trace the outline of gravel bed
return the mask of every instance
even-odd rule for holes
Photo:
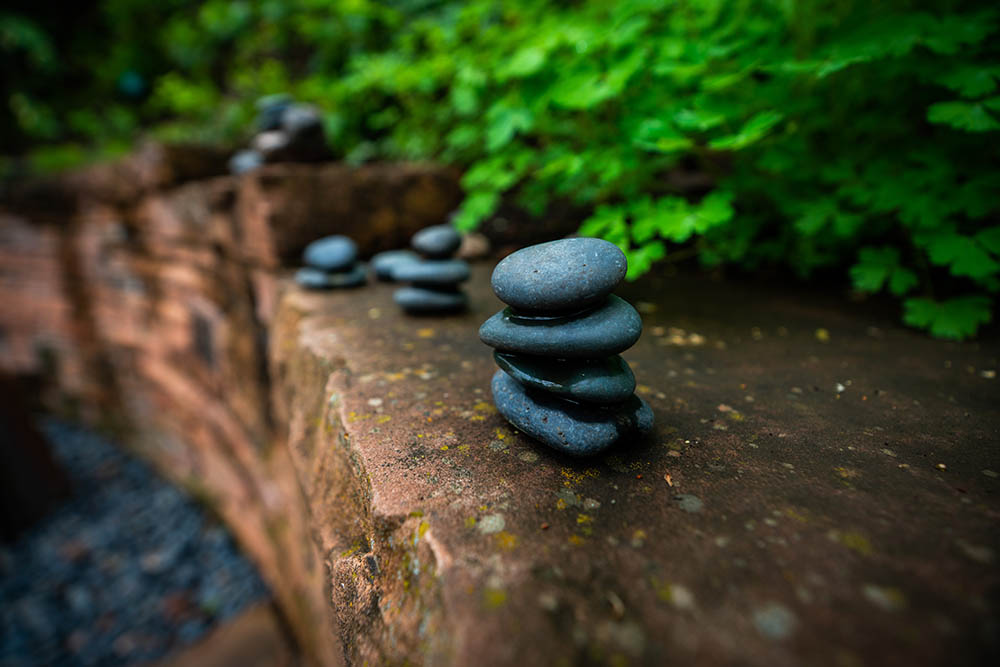
[[[0,665],[115,665],[154,660],[201,637],[216,624],[235,615],[249,605],[270,595],[253,566],[240,554],[227,532],[183,491],[159,478],[149,466],[129,455],[103,437],[78,426],[47,419],[41,426],[73,482],[73,497],[13,543],[0,548]]]

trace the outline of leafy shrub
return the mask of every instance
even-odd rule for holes
[[[470,230],[495,212],[502,198],[539,215],[565,205],[589,211],[580,232],[613,240],[627,252],[633,279],[659,260],[697,255],[705,264],[786,265],[803,276],[845,266],[856,290],[889,293],[903,300],[903,320],[941,337],[964,338],[990,319],[1000,282],[1000,168],[992,145],[1000,135],[1000,13],[989,4],[946,0],[930,3],[852,0],[617,0],[505,0],[434,1],[301,0],[249,2],[210,0],[197,6],[181,5],[164,19],[154,47],[173,69],[158,74],[145,112],[169,118],[160,133],[235,138],[251,116],[249,102],[258,95],[286,90],[325,109],[331,147],[353,162],[377,158],[437,159],[464,166],[467,197],[455,223]]]

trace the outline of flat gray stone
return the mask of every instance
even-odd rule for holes
[[[581,309],[601,302],[625,276],[627,269],[627,259],[618,247],[610,242],[594,238],[571,238],[529,246],[510,255],[501,261],[493,271],[491,282],[494,291],[501,300],[519,311],[568,311]]]
[[[454,260],[426,260],[415,262],[405,262],[396,264],[392,270],[392,280],[399,282],[409,282],[419,286],[426,286],[431,287],[456,285],[469,279],[470,271],[468,263],[462,260],[452,259]]]
[[[292,98],[286,94],[276,94],[263,97],[256,101],[256,106],[258,110],[257,125],[257,130],[262,132],[273,130],[280,128],[283,114],[287,108],[293,104]]]
[[[363,264],[358,263],[348,270],[341,272],[327,272],[311,267],[305,267],[298,270],[295,276],[296,282],[301,286],[311,289],[330,289],[356,287],[366,284],[367,280],[367,270]]]
[[[241,174],[259,168],[264,162],[264,158],[258,151],[251,149],[245,149],[237,152],[230,158],[228,165],[230,172],[234,174]]]
[[[444,291],[434,290],[418,287],[404,287],[397,290],[393,296],[394,302],[407,312],[414,313],[438,313],[455,312],[463,310],[467,307],[467,296],[461,291]]]
[[[620,403],[629,399],[635,390],[636,383],[633,372],[623,358],[618,355],[597,359],[565,360],[494,352],[494,358],[498,366],[523,385],[545,391],[555,395],[579,401],[602,404]]]
[[[428,227],[421,230],[412,237],[411,244],[416,251],[428,258],[435,259],[445,259],[451,257],[460,246],[461,238],[458,232],[451,225],[443,224]]]
[[[493,376],[491,387],[496,408],[511,424],[524,433],[559,451],[576,456],[588,456],[600,453],[617,444],[626,444],[637,441],[652,429],[654,418],[650,405],[634,394],[628,401],[612,406],[599,406],[580,404],[560,399],[548,394],[528,389],[499,369]]]
[[[378,279],[386,281],[392,281],[392,270],[397,266],[404,263],[411,263],[421,261],[419,256],[414,252],[410,250],[392,250],[379,253],[373,256],[370,263]]]
[[[308,105],[300,104],[291,104],[284,109],[281,114],[281,127],[294,140],[300,137],[322,133],[322,118],[318,110]]]
[[[291,139],[289,135],[280,129],[275,129],[262,132],[254,136],[251,142],[252,150],[256,151],[262,156],[265,161],[274,161],[271,159],[280,156],[283,152],[288,150],[291,143]]]
[[[319,239],[311,243],[305,248],[303,256],[304,262],[307,266],[329,272],[345,271],[351,269],[357,260],[357,247],[353,240],[345,236],[339,235],[334,235]]]
[[[532,319],[521,317],[510,308],[500,311],[486,321],[478,331],[483,342],[499,351],[557,358],[590,358],[616,355],[632,346],[639,338],[642,326],[639,314],[629,303],[611,294],[604,304],[599,307],[581,314],[562,318]]]

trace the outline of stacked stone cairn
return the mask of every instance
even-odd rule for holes
[[[309,289],[331,289],[361,286],[367,282],[367,274],[365,266],[357,261],[357,246],[350,238],[340,235],[332,235],[312,242],[304,250],[303,259],[306,266],[297,271],[295,279],[298,284]]]
[[[635,378],[627,362],[619,354],[637,342],[641,332],[641,319],[634,307],[611,292],[626,275],[627,260],[617,245],[595,238],[573,238],[530,246],[510,255],[497,265],[492,275],[492,289],[509,307],[494,315],[480,327],[480,340],[495,349],[494,358],[500,368],[492,378],[492,391],[496,408],[515,428],[564,453],[582,456],[597,454],[618,443],[634,440],[651,431],[654,416],[649,405],[635,394]]]
[[[394,301],[405,311],[413,314],[458,312],[467,308],[467,297],[458,285],[469,279],[470,271],[466,261],[452,258],[461,244],[461,237],[451,225],[444,224],[425,228],[414,235],[411,241],[412,248],[423,258],[417,261],[397,261],[390,269],[391,280],[412,284],[399,289],[394,294]]]
[[[238,151],[229,161],[230,171],[235,174],[247,172],[258,168],[265,163],[284,162],[313,162],[329,158],[321,116],[317,109],[311,106],[297,103],[288,95],[273,95],[262,98],[257,102],[258,114],[256,125],[257,132],[251,142],[251,148]]]

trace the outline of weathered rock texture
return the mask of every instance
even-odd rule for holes
[[[470,282],[469,314],[418,321],[397,315],[382,284],[360,297],[345,294],[317,295],[290,290],[281,301],[271,350],[278,424],[287,425],[287,442],[330,574],[342,642],[350,663],[493,665],[592,664],[706,665],[973,664],[996,652],[998,494],[997,342],[962,345],[937,342],[894,326],[885,316],[819,298],[698,281],[648,279],[622,293],[646,313],[643,339],[624,355],[635,370],[639,393],[654,407],[657,425],[653,436],[586,462],[563,457],[517,433],[494,411],[488,391],[493,364],[475,335],[479,323],[500,306],[488,288],[489,267],[480,266]]]
[[[336,664],[343,656],[329,611],[326,569],[312,539],[309,516],[284,442],[276,439],[266,355],[270,325],[276,304],[276,271],[283,262],[296,263],[303,245],[321,235],[338,232],[356,238],[364,254],[401,245],[418,229],[445,219],[458,200],[456,176],[444,170],[414,165],[379,165],[353,169],[338,165],[272,165],[247,175],[192,180],[224,169],[202,153],[151,146],[126,161],[11,190],[0,204],[0,370],[30,380],[43,404],[128,430],[131,442],[170,475],[194,490],[224,517],[269,581],[305,651],[324,664]]]

